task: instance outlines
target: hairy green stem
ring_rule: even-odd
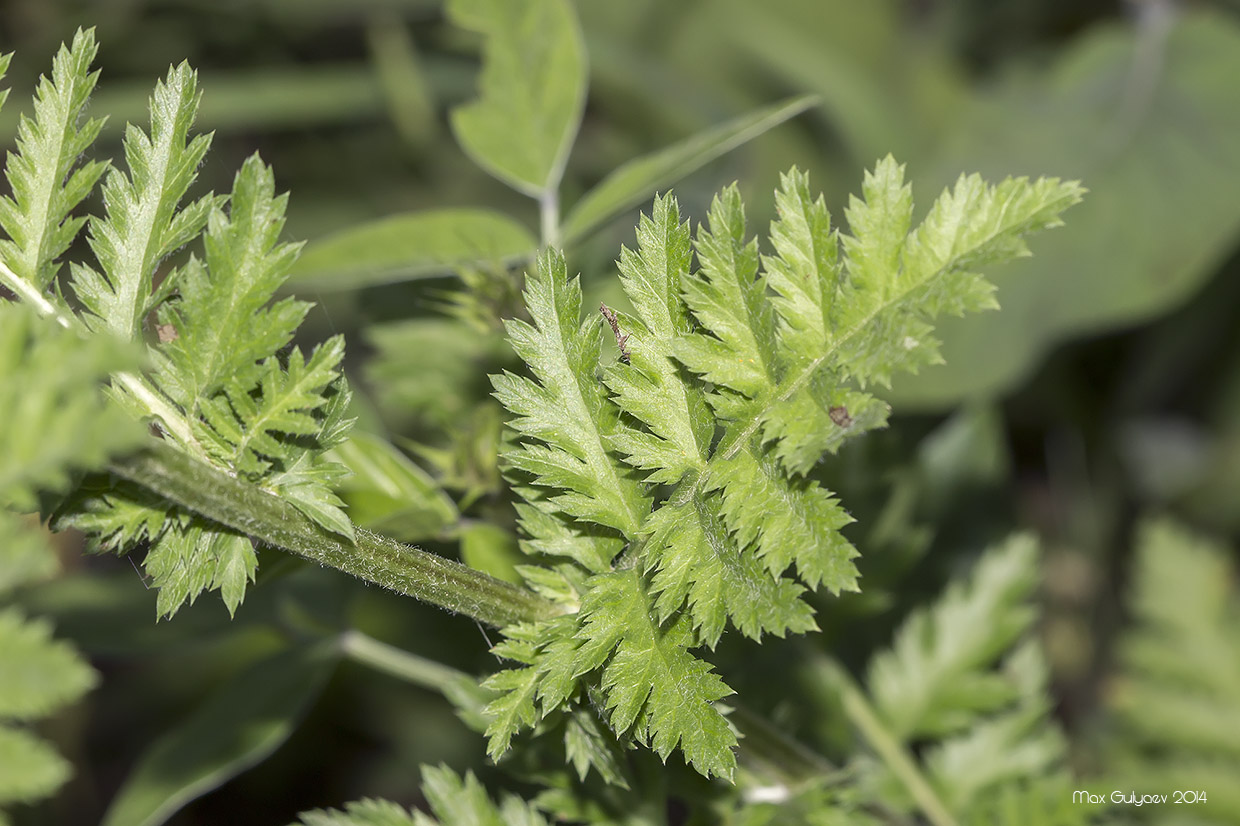
[[[141,452],[111,462],[109,470],[190,511],[263,542],[345,572],[372,583],[498,627],[551,617],[562,611],[556,604],[528,591],[461,564],[362,529],[356,530],[356,544],[315,524],[286,501],[200,461],[167,445],[157,444]]]
[[[958,826],[957,821],[942,802],[917,765],[896,736],[891,733],[879,718],[860,688],[847,671],[833,661],[827,660],[822,663],[840,692],[842,704],[848,718],[912,797],[919,809],[934,826]]]

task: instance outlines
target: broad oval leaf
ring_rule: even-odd
[[[359,432],[328,455],[354,472],[338,485],[336,491],[348,505],[350,517],[358,524],[405,542],[416,542],[436,537],[446,528],[456,523],[460,517],[455,504],[430,475],[411,461],[398,449],[381,437]]]
[[[482,33],[485,37],[479,99],[455,109],[451,115],[452,128],[463,150],[485,171],[532,198],[557,187],[577,131],[584,106],[587,76],[584,43],[569,0],[452,0],[446,8],[452,20],[462,27]]]
[[[459,266],[477,264],[503,265],[532,255],[538,243],[527,228],[503,214],[483,209],[458,208],[399,214],[349,228],[308,246],[291,271],[291,282],[303,286],[344,290],[449,274]]]
[[[801,96],[758,109],[641,157],[630,160],[612,172],[578,201],[564,221],[563,232],[566,244],[579,240],[622,211],[638,205],[652,193],[668,187],[711,161],[744,144],[818,103],[817,96]]]
[[[297,647],[245,669],[200,706],[182,724],[168,732],[146,751],[113,801],[103,821],[103,826],[158,826],[192,800],[212,790],[265,759],[288,738],[302,714],[317,697],[338,660],[334,644],[323,642]]]
[[[934,161],[943,181],[965,166],[990,175],[997,170],[1078,177],[1093,193],[1073,214],[1066,228],[1040,243],[1035,258],[1014,264],[996,281],[1002,312],[961,319],[944,319],[938,329],[945,365],[900,379],[884,397],[902,408],[942,409],[962,399],[999,395],[1023,379],[1050,346],[1066,337],[1121,327],[1167,312],[1193,293],[1235,247],[1240,220],[1235,184],[1240,174],[1240,86],[1230,80],[1240,76],[1240,26],[1221,15],[1185,13],[1171,31],[1109,27],[1087,33],[1038,81],[1014,78],[976,106],[961,122],[949,154]],[[1133,69],[1134,55],[1160,53],[1160,72],[1146,83]]]

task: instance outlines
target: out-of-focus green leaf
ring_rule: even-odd
[[[714,159],[747,142],[811,107],[817,100],[811,96],[802,96],[751,112],[645,156],[630,161],[619,167],[579,200],[565,220],[562,233],[566,242],[578,240],[594,230],[621,211],[633,207],[656,191],[665,188]]]
[[[453,110],[451,120],[454,131],[463,149],[480,167],[517,190],[534,197],[556,188],[577,131],[585,101],[586,61],[584,45],[571,4],[566,0],[452,0],[446,9],[455,23],[485,35],[479,99]]]
[[[27,731],[0,724],[0,803],[27,802],[42,798],[53,793],[71,775],[71,768],[67,761],[45,742]],[[4,813],[0,811],[0,824],[7,823]]]
[[[143,755],[109,808],[103,826],[154,826],[164,822],[188,802],[215,788],[269,756],[291,734],[298,719],[316,697],[336,664],[336,653],[331,645],[323,642],[298,647],[247,668],[219,690],[179,726],[165,734]]]
[[[17,609],[7,608],[0,612],[0,804],[33,801],[53,793],[71,774],[71,767],[53,748],[32,733],[11,724],[45,716],[62,706],[76,700],[95,684],[96,674],[72,647],[51,637],[51,624],[41,620],[28,620]],[[0,511],[0,554],[8,543],[10,526],[7,514]]]
[[[366,36],[372,60],[387,102],[389,115],[402,138],[412,147],[423,149],[436,138],[438,123],[434,95],[430,87],[414,41],[402,18],[394,13],[372,13],[367,21]]]
[[[898,0],[874,0],[860,4],[844,0],[769,0],[761,5],[742,0],[716,0],[704,4],[698,18],[718,17],[722,31],[699,36],[715,42],[724,37],[790,86],[817,94],[822,102],[821,111],[854,163],[867,163],[887,152],[909,157],[924,143],[926,134],[951,121],[960,95],[966,90],[940,39],[911,36],[902,19],[908,12]],[[733,69],[729,79],[735,84],[741,81],[741,72],[753,69]]]
[[[516,570],[516,566],[522,564],[526,559],[518,549],[516,537],[506,529],[487,523],[473,523],[461,530],[461,558],[466,564],[500,579],[517,584],[524,584],[524,580]]]
[[[1,302],[0,307],[0,504],[22,510],[34,510],[39,489],[61,491],[70,487],[71,469],[101,467],[108,456],[139,444],[144,436],[143,427],[133,422],[116,406],[107,404],[98,388],[109,372],[128,369],[140,362],[137,351],[111,337],[89,341],[47,319],[38,318],[29,307]]]
[[[155,611],[156,593],[143,583],[138,570],[125,569],[109,576],[96,571],[65,574],[51,581],[24,588],[16,595],[16,604],[33,614],[46,616],[55,622],[58,636],[68,640],[89,654],[111,656],[158,656],[174,650],[210,642],[236,630],[226,613],[210,602],[201,601],[179,612],[175,623],[152,623],[151,618]]]
[[[1195,290],[1234,246],[1240,229],[1240,204],[1234,183],[1240,179],[1240,71],[1240,27],[1231,18],[1207,13],[1185,13],[1170,31],[1113,27],[1095,29],[1066,50],[1045,75],[1013,77],[977,103],[934,164],[946,181],[962,167],[1078,177],[1093,193],[1073,214],[1066,230],[1042,241],[1035,259],[1012,266],[997,282],[1002,312],[964,320],[946,320],[939,329],[945,365],[902,379],[886,397],[902,407],[940,408],[967,397],[991,396],[1012,387],[1052,343],[1070,335],[1112,328],[1165,312]]]
[[[507,346],[498,335],[482,335],[464,320],[430,317],[373,325],[364,334],[367,343],[375,349],[375,355],[364,367],[365,376],[380,409],[389,420],[402,425],[411,420],[456,434],[464,428],[464,419],[475,414],[490,388],[477,376],[511,360]]]
[[[391,216],[350,228],[309,246],[293,267],[291,278],[294,283],[322,288],[349,289],[448,274],[461,265],[493,264],[501,265],[533,254],[538,242],[525,227],[503,214],[483,209],[444,209]]]
[[[53,577],[60,569],[56,555],[48,547],[45,536],[36,531],[22,528],[17,520],[12,520],[7,516],[0,516],[0,540],[4,543],[0,551],[0,597],[7,597],[10,592],[19,586]]]
[[[386,107],[383,90],[374,70],[363,64],[326,66],[304,66],[238,71],[204,71],[202,77],[210,90],[203,100],[196,123],[200,128],[225,133],[259,129],[266,130],[353,122],[382,116]],[[103,132],[117,134],[126,123],[138,123],[146,120],[150,83],[145,80],[107,84],[92,98],[91,112],[107,112],[110,116]],[[17,134],[19,109],[10,106],[0,117],[0,142],[7,146]]]
[[[975,405],[961,409],[923,441],[918,447],[918,466],[926,481],[926,493],[932,498],[969,484],[1001,482],[1009,474],[1010,460],[1004,438],[1002,417],[994,406]]]
[[[1240,792],[1233,779],[1240,775],[1240,743],[1235,736],[1240,719],[1240,616],[1236,610],[1236,571],[1231,551],[1170,521],[1147,521],[1139,527],[1130,608],[1135,625],[1119,642],[1116,659],[1122,670],[1113,677],[1107,699],[1114,714],[1107,764],[1108,780],[1118,781],[1114,787],[1139,790],[1164,783],[1168,789],[1189,789],[1208,792],[1208,800],[1192,808],[1202,814],[1199,820],[1173,820],[1150,816],[1152,823],[1232,823],[1240,821]]]
[[[45,716],[55,709],[78,698],[93,686],[96,680],[95,673],[70,645],[52,639],[50,623],[40,620],[28,620],[16,609],[0,610],[0,662],[4,666],[5,678],[0,684],[0,719],[27,719]]]
[[[347,467],[354,473],[339,484],[337,491],[348,506],[350,517],[358,524],[406,542],[414,542],[435,537],[445,528],[455,523],[460,518],[455,504],[431,477],[386,440],[370,434],[355,433],[348,442],[334,449],[329,457]]]

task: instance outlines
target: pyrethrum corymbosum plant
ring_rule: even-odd
[[[995,186],[966,175],[914,224],[912,195],[895,160],[879,161],[837,228],[801,171],[785,174],[775,197],[779,214],[761,243],[749,236],[737,188],[722,191],[695,234],[670,195],[657,198],[618,265],[633,311],[586,311],[563,254],[548,246],[525,274],[525,318],[507,321],[508,341],[527,369],[492,376],[496,396],[512,416],[513,442],[503,454],[527,554],[520,587],[354,526],[333,490],[345,471],[325,454],[349,436],[339,338],[304,353],[289,343],[308,305],[276,295],[298,252],[279,240],[285,203],[260,159],[245,162],[228,196],[205,195],[182,206],[210,139],[189,134],[199,98],[192,70],[177,66],[154,90],[149,130],[126,128],[124,166],[81,160],[102,126],[81,116],[93,85],[94,37],[85,31],[57,56],[6,169],[13,195],[0,203],[0,280],[22,307],[3,307],[0,494],[16,510],[48,509],[54,527],[79,527],[98,549],[142,550],[165,616],[207,589],[217,589],[235,613],[256,567],[255,543],[283,549],[503,629],[496,653],[512,663],[477,685],[457,674],[439,684],[486,733],[495,760],[521,749],[520,776],[546,788],[530,803],[508,796],[497,808],[474,778],[428,768],[424,791],[441,823],[541,823],[547,817],[590,822],[663,822],[667,781],[654,766],[682,763],[713,783],[682,779],[706,821],[896,823],[915,810],[934,824],[1000,822],[1014,810],[1062,823],[1064,745],[1048,718],[1044,668],[1029,632],[1035,553],[1031,540],[1016,539],[984,555],[974,576],[907,621],[890,652],[876,654],[864,688],[830,659],[818,663],[824,689],[861,738],[847,766],[835,767],[748,712],[705,658],[729,627],[754,640],[815,629],[805,589],[857,590],[856,550],[841,534],[849,515],[807,472],[846,441],[884,424],[889,410],[868,388],[936,360],[932,317],[993,306],[992,289],[978,269],[1027,253],[1023,236],[1055,224],[1082,189],[1056,180],[1009,179]],[[571,237],[632,198],[632,174],[607,182],[560,226],[556,185],[581,111],[580,83],[530,99],[510,91],[530,67],[509,65],[522,22],[562,31],[541,54],[544,69],[580,66],[580,45],[564,3],[456,3],[459,20],[490,35],[483,100],[456,118],[462,144],[491,171],[539,200],[545,243]],[[32,718],[89,687],[90,672],[40,626],[6,612],[0,640],[33,684],[58,690],[38,703],[4,683],[0,710],[10,721]],[[39,774],[0,785],[1,800],[26,800],[54,789],[65,768],[27,733],[8,724],[0,732]],[[303,816],[308,824],[428,822],[374,801]],[[7,519],[7,581],[34,574],[48,563],[35,538]],[[485,139],[502,113],[562,127],[527,139],[550,151],[524,154],[519,129],[500,145]],[[90,253],[63,271],[61,259],[87,220],[72,214],[102,178],[103,209],[86,227]],[[159,822],[181,805],[184,795],[145,808],[123,797],[108,823]],[[348,633],[331,642],[360,659],[400,658]],[[696,163],[728,142],[721,139],[689,156]],[[192,253],[169,269],[164,259],[188,244]],[[736,769],[746,749],[760,768]]]

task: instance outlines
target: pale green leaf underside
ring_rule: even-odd
[[[585,99],[586,77],[585,49],[572,6],[568,0],[452,0],[447,7],[450,18],[460,26],[482,33],[485,37],[479,99],[452,110],[451,123],[458,140],[468,155],[486,171],[532,198],[557,186],[581,119]]]
[[[168,72],[166,79],[158,83],[150,101],[151,126],[149,135],[133,124],[127,128],[124,143],[128,174],[114,167],[102,186],[106,215],[91,219],[89,239],[100,269],[74,265],[72,287],[87,311],[87,320],[92,329],[109,331],[125,340],[139,335],[144,316],[159,303],[161,296],[154,288],[155,269],[162,259],[197,236],[219,200],[209,194],[181,208],[181,204],[210,145],[210,135],[189,138],[200,96],[195,73],[184,63]]]
[[[89,239],[98,266],[74,262],[70,284],[84,308],[77,318],[52,287],[62,254],[83,224],[69,214],[90,192],[107,163],[78,163],[102,124],[80,118],[96,79],[89,67],[96,50],[91,32],[79,32],[71,48],[62,48],[36,96],[34,117],[23,120],[17,153],[9,156],[6,170],[14,195],[0,201],[0,224],[10,237],[0,243],[0,281],[43,318],[39,323],[6,306],[0,330],[0,423],[14,443],[0,452],[0,499],[23,509],[33,508],[35,491],[63,489],[69,468],[98,467],[109,453],[138,445],[144,428],[124,417],[155,418],[169,441],[283,497],[327,529],[351,538],[352,528],[330,486],[341,471],[314,455],[339,441],[347,424],[343,412],[347,389],[338,377],[344,345],[337,337],[305,356],[297,350],[282,354],[309,305],[288,298],[273,303],[299,248],[279,241],[287,198],[275,193],[273,175],[256,156],[244,162],[229,198],[207,195],[181,207],[209,145],[211,136],[190,136],[199,98],[195,73],[185,64],[171,69],[150,98],[150,131],[130,124],[124,138],[125,169],[114,168],[103,185],[104,214],[91,219]],[[166,504],[113,485],[110,491],[78,492],[58,510],[53,523],[91,529],[93,546],[126,549],[149,540],[147,562],[160,593],[159,610],[168,614],[206,588],[219,589],[234,612],[255,572],[256,556],[248,539],[178,513],[168,520]],[[169,255],[199,238],[205,225],[202,254],[166,271],[156,288],[156,271]],[[118,406],[103,406],[93,391],[109,373]],[[150,311],[158,310],[157,347],[144,347]],[[141,349],[153,356],[154,377],[139,374]],[[37,426],[47,438],[30,438]],[[120,340],[135,341],[131,351]]]

